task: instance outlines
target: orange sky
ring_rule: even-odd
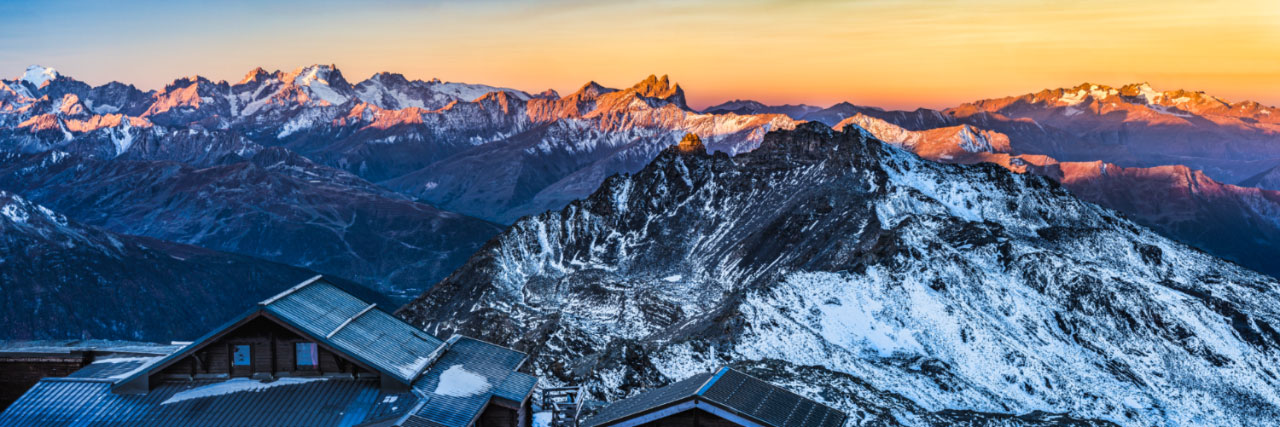
[[[669,75],[685,87],[692,105],[700,107],[734,98],[749,98],[774,103],[807,103],[825,106],[840,101],[895,108],[942,107],[980,98],[1010,95],[1088,82],[1118,85],[1146,80],[1158,89],[1200,89],[1230,100],[1250,99],[1280,105],[1280,1],[1208,1],[876,0],[848,1],[661,1],[635,2],[564,0],[540,3],[485,0],[465,3],[405,0],[280,2],[267,6],[245,0],[221,2],[147,1],[124,3],[51,0],[0,6],[0,73],[12,78],[34,63],[55,67],[68,75],[97,84],[114,79],[156,89],[176,77],[198,73],[216,79],[239,80],[250,68],[289,69],[313,63],[335,63],[352,82],[386,69],[411,76],[509,86],[533,92],[552,87],[566,94],[591,79],[613,87],[629,85],[652,73]]]

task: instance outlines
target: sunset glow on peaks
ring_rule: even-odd
[[[409,78],[475,82],[519,88],[534,93],[550,88],[566,94],[593,80],[610,87],[626,87],[650,74],[668,74],[685,89],[690,105],[697,108],[737,98],[773,103],[805,103],[825,106],[842,101],[893,108],[940,107],[978,99],[1077,85],[1084,81],[1118,85],[1146,81],[1159,90],[1202,90],[1234,101],[1250,99],[1272,105],[1280,104],[1280,8],[1275,1],[976,1],[694,1],[622,2],[556,1],[539,3],[486,1],[464,3],[398,0],[344,3],[331,1],[260,4],[256,2],[138,2],[127,5],[57,0],[0,6],[0,68],[11,78],[33,63],[47,65],[93,84],[118,80],[147,89],[161,88],[174,76],[199,72],[211,79],[237,81],[255,67],[286,70],[313,63],[335,63],[352,82],[382,71],[402,72]]]

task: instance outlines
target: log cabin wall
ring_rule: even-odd
[[[21,396],[42,378],[47,377],[65,377],[91,363],[92,359],[90,354],[75,352],[62,355],[52,354],[8,354],[0,355],[0,412]]]
[[[477,427],[509,427],[518,425],[520,418],[518,410],[510,408],[490,402],[480,416],[475,425]]]
[[[261,376],[270,374],[276,376],[308,376],[334,374],[369,375],[374,373],[361,369],[353,363],[318,345],[318,369],[298,369],[295,344],[315,342],[299,335],[267,318],[257,318],[239,327],[161,371],[160,378],[222,378],[230,376]],[[236,345],[251,345],[251,365],[246,367],[232,365],[232,354]]]

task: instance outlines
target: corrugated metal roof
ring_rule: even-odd
[[[153,365],[161,368],[188,355],[192,350],[203,346],[234,325],[260,314],[265,313],[325,344],[356,361],[410,386],[443,347],[442,341],[380,310],[372,309],[370,304],[317,277],[261,302],[259,306],[237,317]],[[144,371],[118,382],[125,383],[148,372]]]
[[[312,334],[324,337],[348,319],[368,306],[368,303],[334,286],[321,281],[316,281],[307,286],[264,304],[268,311],[292,322],[299,328]]]
[[[510,349],[470,338],[456,336],[450,340],[449,350],[414,384],[414,389],[427,399],[425,405],[407,421],[405,425],[427,425],[447,427],[459,427],[469,425],[495,395],[519,402],[529,396],[536,381],[528,381],[529,376],[515,372],[524,362],[526,355]],[[452,370],[456,374],[482,376],[487,385],[473,394],[451,395],[450,390],[457,390],[448,384],[442,385],[442,377]],[[514,376],[510,383],[506,381]]]
[[[535,386],[537,382],[537,378],[531,375],[516,372],[510,375],[495,389],[494,395],[510,400],[519,402],[523,400]]]
[[[707,373],[697,375],[671,385],[616,402],[584,421],[582,425],[589,427],[604,425],[645,413],[685,400],[698,399],[708,402],[736,414],[771,426],[782,427],[837,427],[843,424],[847,416],[839,411],[733,369],[723,368],[715,374]]]
[[[370,309],[370,304],[321,279],[300,288],[291,290],[280,296],[264,301],[266,311],[323,342],[374,368],[407,384],[411,384],[418,375],[431,361],[443,344],[440,340],[378,309]]]
[[[0,414],[0,426],[218,426],[237,425],[312,426],[325,425],[350,426],[392,411],[395,406],[411,407],[417,399],[409,393],[385,394],[380,391],[378,380],[330,378],[296,383],[262,383],[252,380],[252,387],[229,387],[226,381],[166,382],[141,395],[112,394],[109,382],[75,379],[44,379]]]
[[[709,372],[695,375],[685,379],[657,389],[646,391],[637,395],[612,403],[582,422],[583,426],[594,426],[601,425],[672,404],[693,397],[714,374]]]
[[[117,357],[97,359],[92,363],[68,375],[71,378],[93,378],[111,380],[115,380],[126,377],[138,371],[144,367],[149,366],[163,358],[159,356],[155,357]]]
[[[380,310],[373,310],[355,319],[330,339],[334,346],[348,350],[356,355],[386,366],[390,369],[397,369],[400,376],[411,381],[422,371],[431,360],[432,353],[443,345],[442,341],[406,324],[402,321]]]
[[[736,370],[728,369],[701,394],[702,398],[730,409],[738,413],[773,426],[798,426],[833,427],[842,425],[846,417],[844,413],[801,396],[777,386],[758,379]]]
[[[351,425],[367,421],[376,422],[407,418],[406,425],[457,427],[469,425],[495,396],[519,402],[529,398],[537,378],[516,371],[523,365],[527,355],[504,347],[461,336],[452,337],[447,344],[316,277],[277,295],[177,352],[165,357],[119,359],[92,364],[68,378],[43,380],[0,416],[0,426],[57,425]],[[112,394],[111,387],[148,375],[151,371],[181,359],[235,326],[259,317],[273,318],[367,366],[412,386],[412,392],[384,394],[377,379],[287,378],[267,383],[246,379],[154,383],[147,394]],[[459,394],[446,375],[452,368],[476,384],[475,378],[483,378],[483,388]],[[204,397],[175,398],[202,386]]]

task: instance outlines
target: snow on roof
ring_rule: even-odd
[[[436,394],[443,395],[461,397],[466,397],[480,394],[489,390],[491,386],[484,375],[466,370],[461,364],[456,364],[451,366],[441,374],[439,383],[433,392]]]
[[[266,382],[244,378],[238,378],[202,386],[176,393],[163,401],[160,405],[167,405],[187,400],[245,392],[255,392],[274,387],[301,384],[317,381],[323,381],[329,379],[322,377],[311,377],[307,378],[281,378],[270,382]]]

